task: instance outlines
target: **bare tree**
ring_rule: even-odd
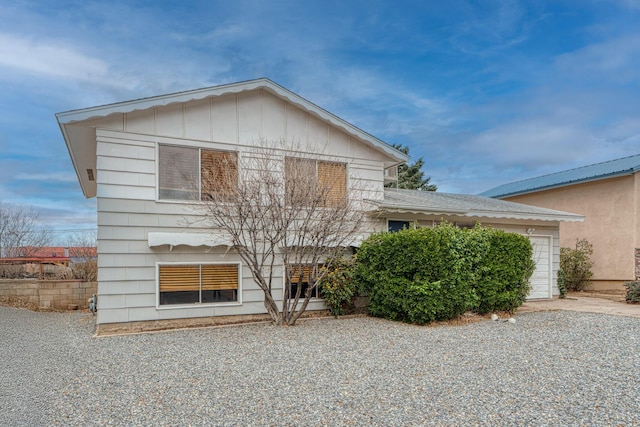
[[[97,237],[95,232],[91,231],[79,233],[70,236],[67,245],[69,249],[69,255],[72,259],[71,267],[75,278],[89,282],[93,282],[97,280]]]
[[[38,213],[34,208],[6,203],[0,202],[0,257],[10,258],[31,256],[44,246],[50,245],[52,238],[52,234],[51,229],[38,224]]]
[[[202,169],[200,189],[202,202],[197,207],[214,233],[226,233],[245,265],[249,268],[255,281],[264,293],[264,306],[276,325],[293,325],[307,307],[312,296],[317,294],[317,282],[327,273],[321,266],[326,259],[336,255],[352,244],[360,231],[364,216],[361,191],[355,189],[354,178],[347,184],[346,163],[321,161],[277,148],[270,148],[263,142],[263,148],[251,153],[243,153],[240,160],[235,156],[227,156],[208,167],[209,171]],[[280,267],[284,270],[285,285],[283,290],[278,282]]]

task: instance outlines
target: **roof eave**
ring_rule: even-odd
[[[592,182],[623,176],[628,176],[637,173],[640,169],[639,167],[617,172],[588,178],[570,181],[527,189],[522,191],[517,191],[499,194],[491,196],[484,196],[499,199],[535,193],[543,191],[566,187],[574,185]]]
[[[417,214],[448,215],[464,215],[469,211],[465,210],[458,210],[441,208],[433,207],[425,207],[423,208],[415,206],[391,206],[379,205],[378,209],[374,212],[379,213],[413,213]]]
[[[70,139],[65,125],[58,120],[58,124],[61,130],[65,144],[72,162],[73,167],[75,171],[83,194],[86,198],[90,198],[95,196],[95,194],[91,194],[89,190],[85,187],[84,182],[80,174],[79,166],[73,151],[70,145]]]
[[[471,217],[478,217],[500,219],[530,220],[559,222],[584,222],[584,216],[572,214],[546,214],[505,212],[487,211],[468,211],[466,216]]]
[[[385,205],[381,203],[373,201],[379,207],[372,212],[378,215],[391,214],[410,214],[433,215],[446,215],[461,216],[473,218],[510,219],[517,220],[530,220],[554,222],[580,222],[584,221],[584,216],[575,214],[565,213],[537,213],[489,211],[467,209],[463,210],[432,207],[426,207],[391,205]]]
[[[57,113],[56,118],[61,126],[72,123],[79,122],[99,117],[105,117],[112,114],[124,114],[139,110],[143,110],[175,103],[182,103],[211,97],[237,93],[258,89],[264,89],[269,91],[338,128],[366,142],[392,159],[394,163],[399,164],[409,161],[409,156],[383,141],[364,131],[291,91],[266,78],[259,79],[181,92],[88,108]]]

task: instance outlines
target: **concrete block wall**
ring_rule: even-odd
[[[2,279],[0,282],[0,299],[17,299],[42,309],[70,310],[75,306],[79,309],[84,309],[88,307],[88,300],[92,295],[97,293],[97,282],[85,282],[77,280],[51,280],[51,281],[31,279]]]

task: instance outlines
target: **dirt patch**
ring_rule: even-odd
[[[28,309],[34,311],[38,311],[39,309],[37,305],[26,301],[19,298],[11,297],[0,297],[0,305],[7,306],[15,308],[21,308]]]
[[[567,295],[568,298],[573,297],[589,297],[600,298],[613,301],[620,302],[625,302],[626,295],[626,291],[622,290],[584,290],[586,291],[573,292],[569,292]]]

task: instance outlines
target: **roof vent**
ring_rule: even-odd
[[[87,169],[87,173],[89,181],[95,181],[94,173],[92,169]]]

